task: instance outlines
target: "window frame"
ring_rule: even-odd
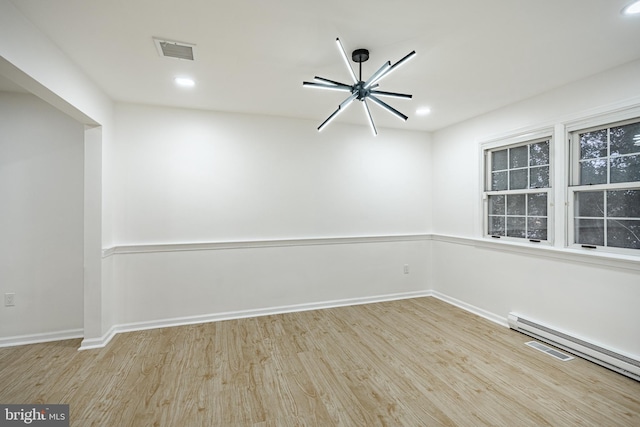
[[[606,196],[606,191],[625,190],[640,190],[640,180],[618,183],[610,183],[611,173],[609,161],[612,157],[610,151],[610,140],[607,136],[607,157],[597,157],[607,160],[607,183],[601,184],[580,184],[580,134],[622,126],[634,123],[640,123],[640,107],[621,112],[608,114],[571,124],[565,126],[569,154],[567,162],[567,195],[566,200],[567,210],[566,233],[567,239],[566,246],[571,249],[575,249],[583,251],[593,251],[605,253],[640,256],[640,249],[615,247],[607,245],[607,214],[605,210],[602,218],[604,225],[604,246],[576,243],[576,194],[582,192],[595,192],[604,191]]]
[[[503,138],[481,144],[482,160],[482,182],[481,186],[483,211],[482,226],[482,235],[485,239],[530,245],[536,245],[553,246],[555,238],[554,185],[554,143],[554,129],[546,128],[535,131]],[[490,218],[489,211],[489,196],[496,195],[531,194],[535,193],[547,193],[547,228],[546,226],[547,236],[546,240],[538,239],[531,239],[527,237],[496,236],[489,233]],[[527,188],[512,190],[491,190],[492,178],[492,153],[498,151],[536,144],[545,141],[549,144],[548,178],[549,182],[547,187],[539,188]],[[526,165],[529,184],[531,164]],[[525,222],[530,218],[525,209]]]

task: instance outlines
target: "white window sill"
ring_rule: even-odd
[[[434,234],[432,240],[439,241],[470,246],[526,255],[584,263],[594,265],[640,271],[640,250],[638,256],[606,252],[596,252],[598,250],[574,248],[559,248],[545,243],[520,242],[509,240],[494,239],[490,237],[484,238],[474,238],[440,235]]]

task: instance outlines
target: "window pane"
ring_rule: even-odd
[[[580,134],[580,159],[588,159],[607,156],[607,129],[603,129],[597,131]]]
[[[489,235],[494,235],[505,236],[505,224],[504,217],[500,216],[489,216]]]
[[[505,215],[505,195],[490,195],[489,198],[489,215]]]
[[[536,167],[530,169],[530,183],[529,188],[549,188],[549,169],[548,165],[543,167]]]
[[[599,159],[595,160],[580,162],[580,185],[599,184],[607,184],[607,163],[605,159]]]
[[[539,143],[533,144],[530,145],[530,158],[529,165],[534,166],[549,165],[549,141]]]
[[[594,192],[580,192],[576,193],[576,205],[575,209],[577,217],[604,217],[604,191],[598,191]]]
[[[516,195],[507,195],[507,215],[525,215],[526,211],[525,206],[525,194],[518,194]]]
[[[529,217],[528,220],[527,238],[532,239],[547,240],[547,219],[539,217]]]
[[[517,170],[509,170],[509,189],[513,190],[514,189],[523,189],[527,188],[528,174],[526,169],[521,169]]]
[[[528,147],[527,145],[510,149],[509,150],[509,167],[510,169],[522,167],[526,167],[528,164]]]
[[[502,190],[506,190],[507,188],[507,177],[508,172],[504,171],[506,172],[493,172],[492,175],[492,181],[491,190],[495,191]]]
[[[579,133],[580,158],[573,160],[572,164],[579,169],[579,180],[572,185],[584,185],[588,191],[581,191],[579,187],[574,194],[575,236],[575,243],[632,249],[640,249],[640,183],[640,155],[640,119],[635,119],[634,123],[610,125],[606,128],[591,132]],[[595,188],[589,188],[588,185],[599,185]]]
[[[507,163],[507,149],[503,150],[492,152],[492,157],[491,161],[492,167],[492,171],[500,170],[504,170],[508,168]]]
[[[527,195],[528,199],[528,210],[527,214],[530,216],[547,216],[547,193],[534,193]]]
[[[584,244],[602,246],[604,245],[604,220],[592,219],[576,219],[575,224],[575,239],[577,244]]]
[[[611,128],[610,138],[611,136],[610,155],[617,155],[633,153],[640,153],[640,122],[627,125]]]
[[[640,218],[640,190],[616,190],[607,192],[607,215],[613,217]]]
[[[628,156],[612,158],[610,161],[611,165],[611,183],[629,182],[636,181],[640,181],[640,155],[631,155]]]
[[[524,238],[525,236],[525,217],[507,217],[507,236],[511,237]]]
[[[607,220],[607,246],[636,249],[640,249],[640,220]]]
[[[535,193],[528,193],[530,188],[550,188],[550,159],[551,141],[547,140],[494,151],[490,151],[491,170],[486,172],[491,174],[490,190],[499,193],[488,196],[487,204],[487,230],[490,235],[543,240],[547,240],[548,230],[547,231],[548,200],[547,191],[541,190]],[[608,176],[607,168],[608,164],[606,158],[602,160],[605,170],[605,177]],[[516,194],[503,194],[505,190]]]

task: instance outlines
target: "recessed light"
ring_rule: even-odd
[[[193,79],[185,77],[176,77],[174,80],[177,85],[183,87],[191,87],[195,86],[195,82]]]
[[[640,14],[640,0],[637,0],[629,4],[622,9],[622,13],[626,15],[629,15]]]
[[[416,115],[423,116],[425,116],[431,113],[431,109],[428,107],[421,107],[416,110]]]

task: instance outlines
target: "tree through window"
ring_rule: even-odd
[[[486,209],[486,234],[496,237],[507,237],[539,241],[548,240],[548,212],[550,181],[550,137],[521,144],[487,150],[485,156],[487,163],[486,172],[485,195],[487,200]]]
[[[570,190],[570,196],[573,203],[573,243],[589,247],[607,247],[631,249],[640,249],[640,119],[628,121],[571,133],[573,171]]]

